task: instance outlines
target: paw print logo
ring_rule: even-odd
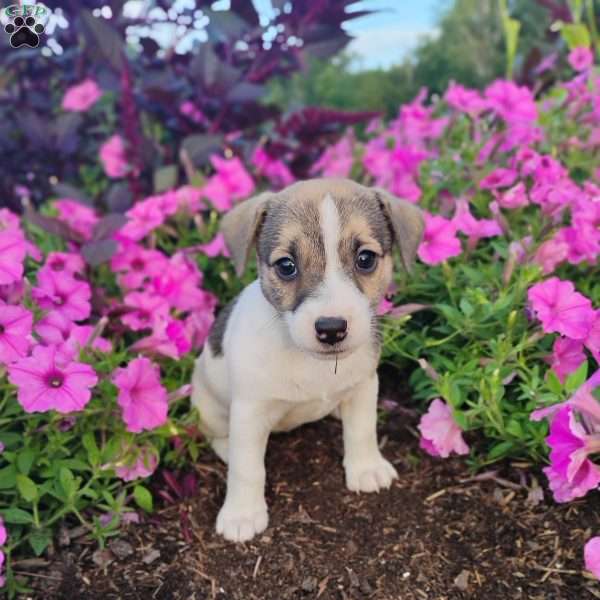
[[[5,25],[5,32],[10,35],[10,45],[14,48],[18,48],[24,46],[35,48],[39,45],[39,35],[43,33],[45,29],[44,25],[36,22],[35,18],[31,16],[26,17],[18,16],[13,19],[13,22]]]

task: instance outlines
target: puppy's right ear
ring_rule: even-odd
[[[255,242],[266,213],[267,201],[275,195],[270,192],[264,192],[239,204],[224,216],[221,222],[220,229],[223,235],[238,277],[243,274],[248,261],[251,248]]]

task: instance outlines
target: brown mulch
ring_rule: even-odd
[[[400,476],[391,490],[376,494],[352,495],[343,486],[341,423],[331,418],[270,439],[267,463],[270,524],[266,532],[250,543],[235,545],[224,541],[214,533],[214,522],[224,495],[225,468],[207,451],[197,468],[201,479],[198,494],[190,500],[163,509],[148,523],[130,526],[122,537],[112,541],[99,559],[93,541],[73,543],[39,571],[28,581],[37,589],[31,598],[49,600],[202,600],[369,599],[396,600],[457,599],[546,600],[600,598],[600,585],[583,575],[582,550],[586,538],[600,530],[596,495],[568,505],[555,505],[549,497],[537,504],[527,501],[531,470],[522,465],[505,464],[497,477],[482,481],[471,478],[463,460],[434,460],[422,455],[403,418],[395,417],[380,429],[386,456],[395,464]],[[187,515],[194,538],[190,544],[183,539],[181,527],[181,512]]]

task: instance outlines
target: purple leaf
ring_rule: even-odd
[[[117,241],[110,239],[104,239],[102,240],[85,243],[81,248],[81,253],[85,261],[91,266],[98,266],[98,265],[108,261],[116,252],[118,248]]]

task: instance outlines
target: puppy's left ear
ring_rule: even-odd
[[[265,192],[238,204],[224,216],[221,222],[220,229],[223,235],[238,277],[241,277],[244,272],[252,247],[257,237],[261,225],[266,214],[267,201],[275,195],[270,192]]]
[[[374,188],[381,207],[391,224],[395,241],[399,247],[403,264],[407,272],[411,272],[419,245],[422,239],[424,230],[424,219],[422,210],[409,202],[398,198],[379,188]]]

